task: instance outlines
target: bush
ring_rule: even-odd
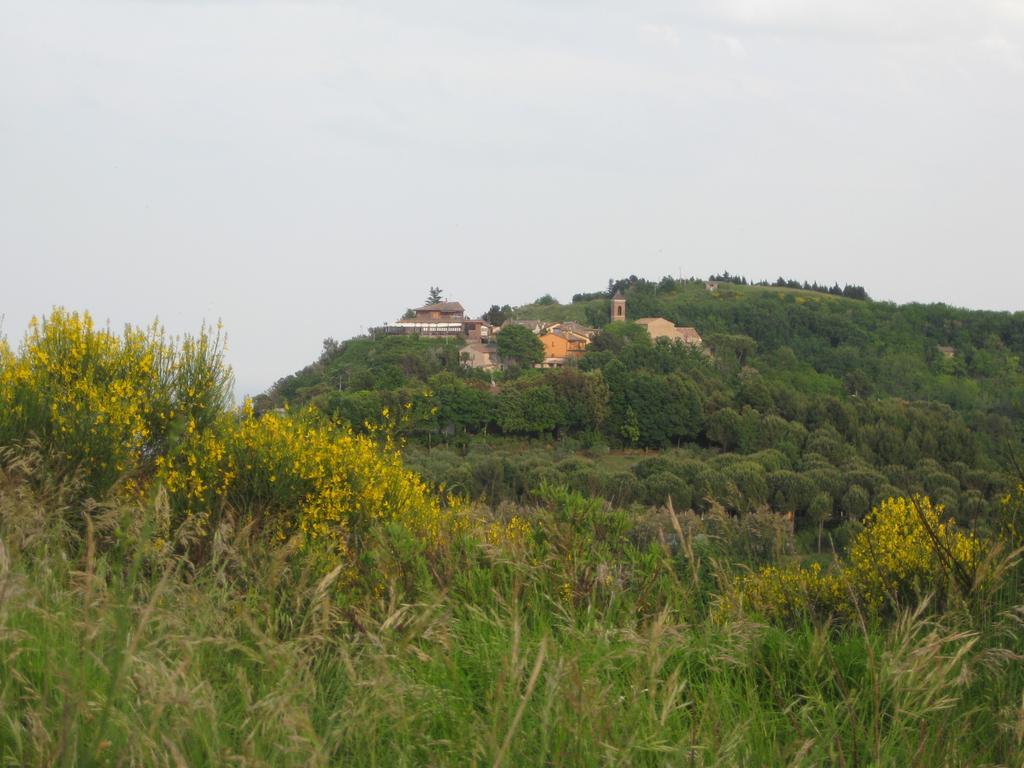
[[[693,493],[691,488],[684,480],[669,472],[661,471],[653,474],[643,480],[643,499],[645,503],[655,506],[665,505],[671,497],[674,509],[683,510],[690,508],[693,502]]]
[[[830,573],[823,573],[819,563],[812,563],[808,568],[800,566],[784,568],[767,566],[742,580],[742,587],[734,598],[733,607],[749,609],[781,624],[790,624],[802,618],[826,619],[836,613],[838,606],[844,604],[844,585],[842,579]]]
[[[934,591],[941,598],[945,596],[952,580],[961,572],[967,581],[961,586],[965,590],[971,582],[983,549],[981,541],[971,534],[960,531],[952,519],[942,520],[943,506],[933,504],[928,497],[890,498],[872,510],[864,522],[864,529],[853,542],[850,548],[848,572],[853,590],[870,610],[877,613],[892,600],[909,600]]]
[[[188,521],[202,537],[215,529],[223,512],[231,510],[283,540],[297,534],[314,550],[326,549],[355,576],[357,559],[373,528],[396,520],[429,546],[441,546],[443,535],[450,533],[451,509],[414,473],[403,466],[400,455],[387,432],[355,435],[348,427],[333,424],[311,409],[296,414],[272,413],[256,418],[248,402],[241,416],[226,416],[210,430],[193,430],[166,456],[157,457],[157,480],[167,488],[174,514],[170,526]]]
[[[943,508],[924,497],[888,499],[872,510],[850,546],[848,558],[835,573],[822,573],[819,566],[785,568],[767,567],[740,580],[735,593],[727,603],[734,605],[741,604],[774,621],[786,623],[801,615],[817,616],[836,615],[851,617],[861,612],[876,616],[888,613],[897,606],[933,594],[939,607],[954,596],[967,597],[974,586],[974,576],[985,547],[974,535],[960,531],[952,519],[942,520]]]
[[[183,432],[202,431],[221,418],[230,402],[232,375],[223,358],[223,338],[203,327],[198,337],[168,338],[157,324],[145,329],[126,328],[122,334],[95,327],[91,316],[57,309],[41,321],[33,319],[17,355],[0,343],[0,446],[35,439],[51,463],[50,471],[80,475],[83,494],[99,497],[119,482],[126,492],[137,493],[154,460]]]

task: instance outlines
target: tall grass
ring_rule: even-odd
[[[1024,760],[1024,607],[1007,604],[988,613],[983,624],[969,611],[936,614],[923,602],[886,625],[807,623],[777,628],[736,615],[714,620],[708,616],[725,569],[681,525],[644,540],[613,510],[568,493],[529,513],[548,543],[541,554],[465,541],[451,548],[446,562],[423,562],[427,575],[412,587],[398,582],[357,602],[338,600],[335,572],[309,571],[291,542],[270,542],[257,531],[224,518],[203,563],[189,562],[155,537],[161,499],[141,504],[81,505],[62,484],[41,482],[30,457],[11,460],[0,474],[0,755],[5,765],[486,766],[686,766],[741,765],[864,766],[1021,765]],[[398,547],[394,536],[380,547]]]

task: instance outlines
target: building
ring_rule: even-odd
[[[611,300],[611,322],[622,322],[626,320],[626,300],[621,291],[617,290]]]
[[[500,368],[497,356],[497,350],[496,345],[477,342],[472,342],[465,345],[460,351],[460,358],[464,366],[486,371],[492,371]]]
[[[412,316],[373,330],[373,334],[396,335],[414,334],[427,337],[447,337],[462,336],[473,342],[484,342],[490,337],[491,327],[485,320],[467,318],[463,306],[458,302],[439,302],[411,310]]]
[[[556,324],[538,320],[508,319],[503,322],[500,328],[504,328],[512,325],[516,325],[528,328],[533,334],[538,335],[545,332]]]
[[[637,319],[636,323],[645,327],[651,339],[665,338],[671,341],[680,341],[688,345],[700,348],[703,344],[702,338],[694,327],[677,327],[670,321],[661,317],[646,317]],[[611,305],[612,322],[625,321],[626,317],[626,301],[622,293],[617,290]]]
[[[573,321],[558,323],[557,327],[562,330],[571,332],[585,337],[589,340],[593,338],[598,332],[598,329],[587,327]]]
[[[429,304],[413,310],[414,317],[409,319],[408,322],[420,323],[447,322],[461,321],[465,319],[465,311],[460,302],[440,302],[433,304]]]
[[[669,320],[659,317],[637,318],[636,323],[645,327],[652,340],[663,338],[673,341],[677,340],[695,347],[701,347],[703,343],[700,335],[694,327],[677,327]]]
[[[544,358],[543,367],[560,367],[570,360],[577,359],[582,356],[590,342],[590,338],[584,335],[568,329],[563,325],[558,325],[539,335],[540,340],[544,346]]]

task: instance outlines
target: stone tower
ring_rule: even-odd
[[[616,322],[625,321],[626,317],[626,301],[622,292],[617,290],[611,300],[611,321]]]

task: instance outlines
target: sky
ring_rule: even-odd
[[[0,0],[0,331],[17,343],[30,318],[58,306],[87,311],[116,327],[160,321],[173,333],[196,332],[203,322],[224,322],[239,396],[257,393],[318,357],[324,337],[349,338],[421,304],[433,284],[476,316],[493,304],[524,304],[548,292],[566,302],[576,292],[601,290],[611,277],[707,276],[714,272],[864,285],[874,298],[1018,311],[1024,306],[1024,0],[395,0]]]

